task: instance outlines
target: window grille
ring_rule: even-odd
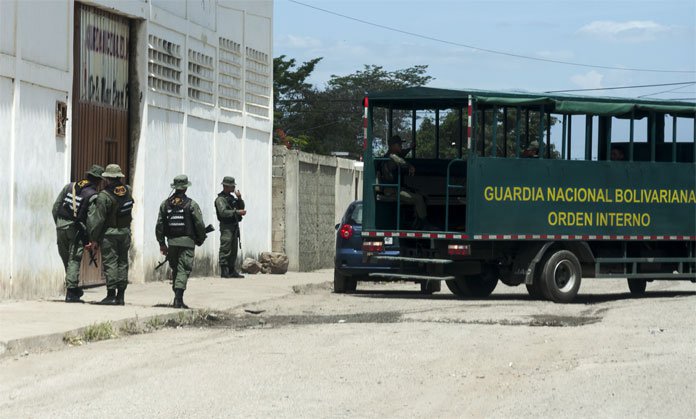
[[[241,44],[225,38],[219,38],[218,73],[218,104],[221,108],[225,108],[235,110],[242,110],[242,65]]]
[[[246,64],[245,99],[247,112],[260,116],[266,117],[270,117],[270,101],[271,89],[270,62],[268,54],[262,52],[248,47],[246,49]]]
[[[213,57],[191,49],[188,49],[188,94],[189,98],[214,105],[214,76]]]
[[[181,83],[181,64],[180,45],[165,40],[150,34],[148,37],[148,87],[152,90],[174,95],[180,95]]]

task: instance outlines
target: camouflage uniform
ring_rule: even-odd
[[[219,193],[215,201],[215,205],[217,217],[220,223],[220,236],[219,263],[221,270],[221,276],[225,278],[243,278],[236,270],[236,262],[238,250],[240,229],[239,224],[242,220],[242,216],[238,211],[245,209],[245,204],[241,197],[238,198],[234,193],[225,193],[224,191]],[[221,185],[233,187],[236,186],[235,179],[229,176],[225,176]]]
[[[420,229],[426,224],[427,208],[423,196],[416,192],[408,189],[404,184],[404,179],[409,170],[412,166],[398,153],[392,151],[391,146],[395,144],[401,145],[402,141],[398,135],[394,135],[389,141],[390,150],[382,157],[391,159],[383,162],[379,170],[380,182],[388,184],[397,184],[400,177],[400,203],[414,205],[416,214],[416,218],[414,225],[414,229]],[[384,196],[396,196],[396,188],[392,187],[383,187]],[[401,152],[405,155],[407,153]]]
[[[67,184],[58,196],[53,205],[52,214],[56,227],[57,243],[58,251],[63,263],[66,274],[65,278],[66,288],[65,302],[81,302],[80,297],[84,294],[79,287],[79,275],[84,243],[90,241],[85,230],[85,224],[89,208],[96,198],[103,169],[100,165],[94,165],[85,173],[85,179]]]
[[[119,166],[115,164],[109,164],[101,176],[110,183],[98,195],[94,203],[89,210],[87,226],[90,237],[100,244],[102,251],[102,262],[107,285],[107,296],[100,303],[107,305],[124,305],[124,296],[128,283],[128,269],[129,265],[128,256],[131,240],[130,224],[132,220],[131,214],[134,202],[132,198],[130,186],[124,185],[121,180],[124,176]]]
[[[178,175],[170,186],[176,191],[170,197],[163,201],[160,207],[155,231],[157,240],[160,245],[161,251],[166,254],[172,273],[173,290],[175,294],[174,307],[179,308],[188,308],[183,301],[183,294],[187,287],[187,281],[193,266],[195,245],[202,245],[206,237],[206,233],[201,211],[197,203],[184,193],[191,184],[186,175]]]

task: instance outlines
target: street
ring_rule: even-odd
[[[342,295],[331,293],[331,273],[326,271],[326,283],[295,288],[295,294],[216,313],[194,327],[171,328],[48,352],[0,359],[0,417],[524,417],[694,417],[696,411],[696,284],[685,282],[649,282],[646,298],[630,298],[625,280],[585,280],[576,303],[563,305],[529,299],[524,287],[499,286],[488,300],[459,300],[443,286],[443,291],[430,296],[420,295],[417,285],[401,283],[359,284],[356,294]]]

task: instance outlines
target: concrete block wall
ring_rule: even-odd
[[[335,225],[340,219],[347,205],[355,199],[360,199],[362,195],[362,166],[359,162],[335,157],[314,155],[287,149],[282,146],[275,146],[273,156],[273,230],[272,234],[273,250],[286,253],[289,258],[289,270],[306,271],[333,267],[335,236]]]

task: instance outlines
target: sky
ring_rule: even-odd
[[[348,75],[368,64],[379,65],[390,71],[422,64],[428,65],[428,72],[434,79],[428,86],[457,89],[465,88],[538,92],[643,85],[666,85],[630,89],[578,92],[594,95],[696,100],[696,0],[627,1],[619,0],[590,1],[576,0],[538,1],[404,0],[274,0],[274,57],[285,55],[300,62],[323,56],[309,82],[321,89],[332,75]],[[514,57],[506,54],[573,63],[563,64]],[[497,51],[503,54],[487,52],[482,49]]]

